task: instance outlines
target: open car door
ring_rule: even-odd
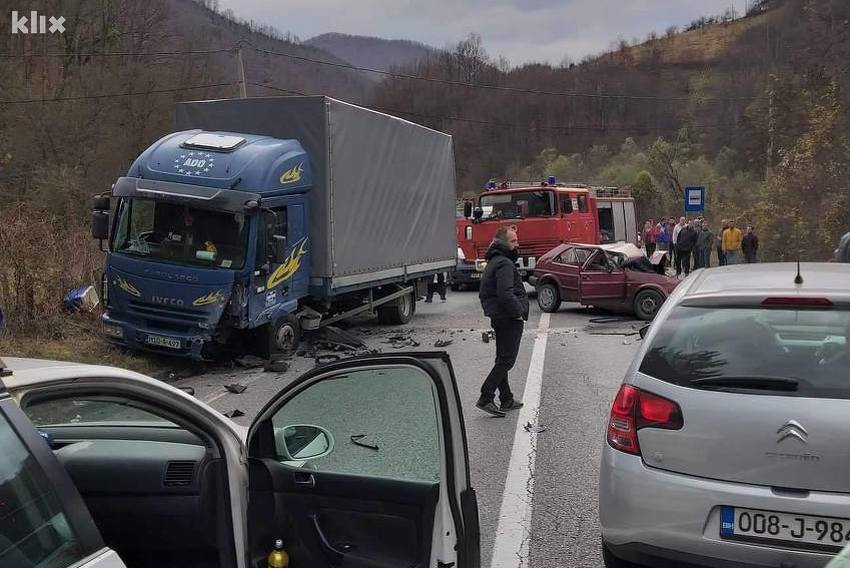
[[[262,410],[249,430],[249,492],[248,527],[250,567],[263,567],[276,539],[282,539],[294,567],[344,568],[480,568],[478,511],[475,493],[470,484],[467,446],[459,397],[449,357],[444,353],[383,355],[348,360],[312,370],[285,389]]]

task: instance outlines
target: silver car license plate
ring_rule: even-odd
[[[182,343],[180,339],[156,335],[148,334],[146,337],[146,343],[150,345],[165,347],[178,350],[182,348]]]
[[[720,536],[727,539],[744,540],[773,544],[828,551],[840,551],[850,540],[850,519],[846,519],[748,509],[724,506],[721,512],[721,521]]]

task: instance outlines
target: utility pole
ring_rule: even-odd
[[[236,51],[237,62],[238,82],[240,86],[240,98],[247,98],[247,86],[245,76],[245,71],[243,59],[243,50],[241,44]]]

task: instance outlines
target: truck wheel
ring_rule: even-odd
[[[377,308],[377,312],[379,323],[387,325],[399,325],[408,323],[412,318],[415,311],[415,300],[412,294],[407,294],[384,306]]]
[[[267,338],[267,356],[270,357],[274,355],[291,355],[296,351],[300,341],[301,333],[301,328],[299,318],[290,315],[282,317],[268,324]]]
[[[654,290],[643,290],[636,295],[634,302],[634,310],[637,317],[642,320],[649,321],[653,319],[665,300],[660,293]]]
[[[538,304],[541,310],[548,313],[552,313],[557,312],[561,305],[560,293],[559,292],[558,287],[551,283],[547,283],[537,287],[537,298]]]

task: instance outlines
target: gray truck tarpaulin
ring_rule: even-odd
[[[334,287],[377,273],[400,273],[453,268],[456,261],[455,209],[456,201],[454,153],[451,136],[398,118],[322,96],[253,98],[178,103],[176,115],[177,130],[200,129],[269,135],[277,138],[298,140],[309,154],[314,174],[310,234],[312,258],[311,277],[331,279]]]

